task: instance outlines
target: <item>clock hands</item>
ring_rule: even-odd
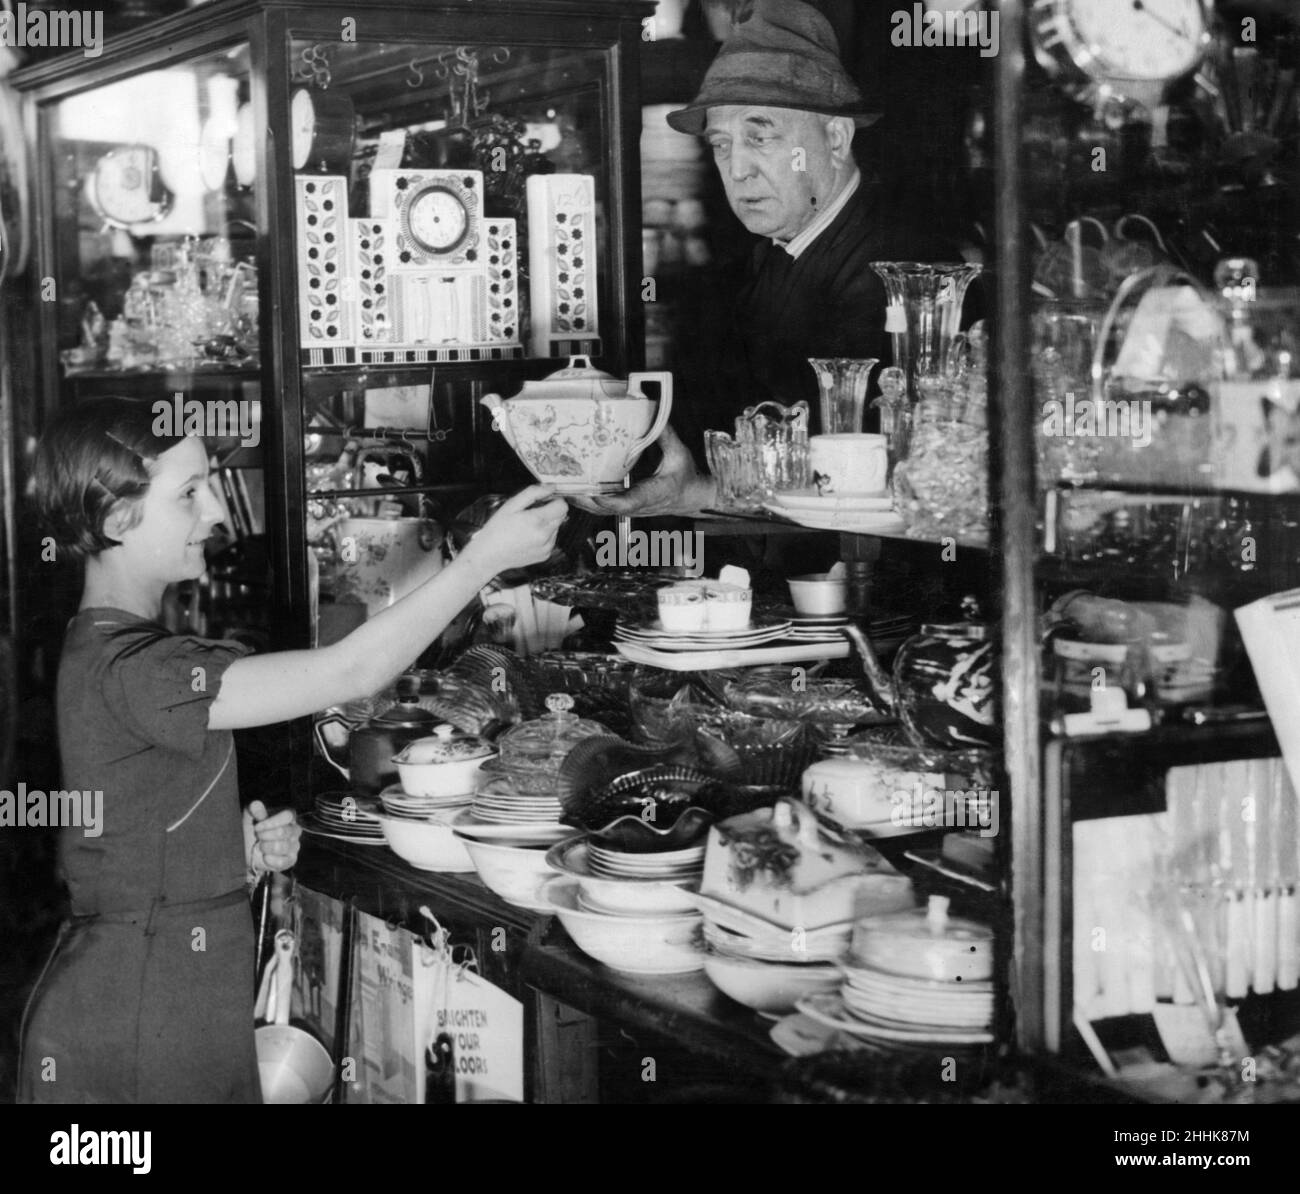
[[[1146,0],[1132,0],[1133,8],[1137,11],[1142,12],[1177,36],[1185,40],[1189,40],[1189,35],[1185,28],[1174,24],[1164,16],[1150,7]]]

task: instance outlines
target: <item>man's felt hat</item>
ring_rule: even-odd
[[[724,105],[760,106],[793,109],[853,118],[859,128],[874,123],[881,114],[869,111],[859,90],[840,62],[836,37],[830,24],[820,12],[799,0],[754,0],[739,4],[732,31],[705,74],[699,93],[687,107],[668,113],[667,122],[679,132],[696,135],[703,133],[709,108]]]

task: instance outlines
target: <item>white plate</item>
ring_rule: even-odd
[[[592,870],[585,835],[578,835],[553,846],[547,857],[548,864],[557,871],[576,878],[599,879],[606,882],[640,884],[656,884],[680,886],[693,882],[699,877],[698,872],[685,875],[639,874],[601,874]]]
[[[659,650],[640,644],[616,641],[614,646],[621,656],[635,662],[673,671],[707,670],[848,657],[851,653],[850,643],[842,637],[838,642],[816,642],[794,643],[783,640],[776,644],[766,643],[744,648],[675,651]]]
[[[883,512],[876,514],[867,512],[830,515],[821,515],[802,510],[797,511],[778,505],[774,502],[763,503],[765,508],[809,528],[838,531],[846,533],[876,534],[886,536],[905,536],[906,524],[897,513]]]
[[[875,495],[822,495],[813,489],[778,492],[774,495],[773,503],[793,511],[806,511],[832,516],[837,514],[890,512],[893,508],[892,498],[887,490]]]
[[[780,632],[789,628],[789,620],[768,615],[753,617],[745,626],[733,629],[678,631],[668,630],[658,618],[644,618],[633,622],[624,621],[619,623],[617,629],[635,634],[674,638],[679,637],[692,637],[715,641],[762,632]]]
[[[988,1031],[939,1030],[931,1031],[898,1028],[866,1022],[848,1012],[840,995],[832,993],[807,996],[797,1002],[796,1007],[799,1012],[824,1025],[863,1038],[915,1044],[979,1044],[992,1043],[996,1037]]]
[[[993,994],[994,986],[992,980],[974,980],[957,983],[942,980],[900,975],[865,966],[855,961],[846,961],[841,968],[848,980],[872,985],[900,993],[936,994],[969,993]]]
[[[970,1032],[989,1032],[992,1019],[992,1012],[971,1016],[957,1016],[939,1015],[931,1017],[919,1014],[903,1015],[888,1015],[873,1007],[866,1007],[841,995],[846,1011],[855,1018],[874,1027],[894,1029],[898,1031],[919,1033]]]
[[[311,814],[303,814],[299,820],[300,826],[304,832],[317,836],[356,844],[385,846],[387,842],[382,833],[377,837],[369,834],[358,834],[332,830],[307,819]]]

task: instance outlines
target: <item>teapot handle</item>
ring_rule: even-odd
[[[330,747],[323,734],[324,727],[329,724],[348,725],[346,719],[336,714],[331,714],[318,720],[313,723],[313,736],[324,758],[350,783],[351,779],[349,770],[339,763],[332,753]]]
[[[646,381],[658,382],[661,388],[661,395],[655,418],[647,434],[631,445],[628,450],[628,456],[638,455],[650,444],[657,440],[667,423],[672,404],[673,383],[671,372],[643,372],[630,374],[628,380],[628,392],[641,391],[641,382]]]

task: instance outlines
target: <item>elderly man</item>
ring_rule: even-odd
[[[869,266],[870,261],[951,258],[951,253],[908,230],[896,216],[883,211],[874,188],[863,181],[850,149],[856,130],[877,121],[839,61],[835,35],[823,15],[798,0],[758,0],[740,13],[733,32],[710,67],[695,101],[667,117],[677,131],[703,136],[710,145],[731,209],[749,232],[759,237],[743,281],[721,308],[718,326],[696,331],[694,351],[679,362],[679,400],[670,426],[659,441],[664,456],[657,473],[624,494],[592,499],[592,510],[642,516],[692,514],[715,502],[714,481],[699,466],[703,431],[710,426],[729,430],[742,408],[767,399],[788,403],[806,397],[817,418],[816,382],[808,357],[889,357],[884,287]]]

